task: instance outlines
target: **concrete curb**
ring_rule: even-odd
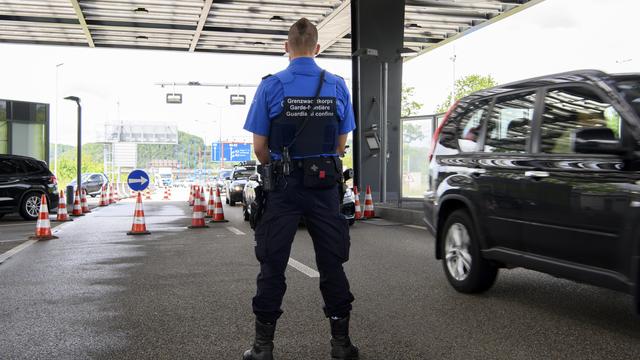
[[[425,226],[424,217],[424,213],[422,210],[399,208],[388,205],[375,204],[375,209],[376,215],[383,219],[408,225]]]

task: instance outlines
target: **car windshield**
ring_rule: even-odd
[[[639,77],[632,80],[622,81],[617,84],[618,90],[622,93],[626,100],[640,117],[640,77]]]
[[[234,173],[233,178],[236,179],[245,179],[249,177],[255,173],[255,172],[256,171],[243,169],[244,170],[236,170]]]
[[[219,178],[225,180],[223,179],[227,179],[226,178],[231,176],[231,171],[222,171],[224,172],[220,172],[219,177]]]

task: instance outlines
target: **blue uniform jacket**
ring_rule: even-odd
[[[284,89],[281,81],[275,76],[270,76],[263,79],[256,92],[244,125],[244,129],[255,134],[268,137],[270,129],[271,121],[283,111]],[[355,120],[349,92],[344,80],[332,74],[326,73],[325,83],[335,83],[336,87],[335,91],[337,114],[340,119],[339,135],[347,134],[355,129]],[[309,81],[297,81],[296,95],[313,97],[317,89],[318,80],[322,70],[311,57],[303,57],[291,60],[287,69],[297,77],[302,75]],[[321,96],[325,92],[324,87]]]

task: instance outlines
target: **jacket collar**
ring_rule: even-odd
[[[291,72],[298,74],[310,74],[310,75],[319,73],[321,70],[312,57],[300,57],[294,59],[290,61],[288,68]]]

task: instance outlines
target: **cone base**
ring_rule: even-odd
[[[152,234],[148,231],[138,232],[134,232],[131,231],[127,232],[127,235],[147,235]]]
[[[78,217],[79,216],[85,216],[84,212],[83,214],[71,214],[70,216]]]
[[[68,222],[73,221],[75,220],[68,218],[70,219],[64,220],[60,220],[54,219],[56,220],[50,220],[53,222]]]
[[[223,220],[210,220],[209,223],[224,223],[229,222],[229,220],[225,220],[227,219]]]
[[[209,226],[205,224],[206,225],[197,226],[195,226],[191,225],[187,227],[190,229],[206,228],[210,227]]]
[[[90,210],[84,211],[83,209],[83,214],[89,213],[93,212]]]
[[[27,239],[32,240],[46,240],[59,239],[59,237],[51,235],[52,236],[31,236]]]

